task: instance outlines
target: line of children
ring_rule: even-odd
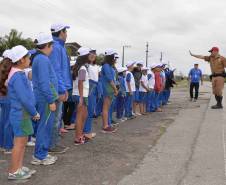
[[[76,62],[70,65],[64,44],[66,40],[68,26],[64,24],[56,24],[51,27],[51,34],[39,33],[34,42],[36,47],[31,56],[32,68],[28,75],[32,82],[29,82],[25,74],[25,69],[30,67],[30,54],[27,49],[22,46],[16,46],[4,53],[4,58],[0,65],[0,147],[6,151],[12,148],[12,158],[11,165],[9,170],[8,179],[26,179],[31,177],[36,171],[23,166],[23,159],[28,138],[34,134],[36,139],[33,157],[31,164],[36,165],[49,165],[54,164],[57,160],[57,156],[49,154],[58,154],[66,152],[67,147],[59,145],[59,132],[64,132],[62,129],[62,117],[64,122],[71,122],[71,113],[75,112],[75,133],[74,144],[78,145],[85,144],[97,134],[92,132],[92,126],[93,118],[102,114],[102,118],[103,124],[101,132],[106,133],[114,133],[117,129],[115,123],[126,121],[128,119],[132,119],[139,115],[136,104],[140,103],[140,112],[143,116],[148,112],[160,112],[162,104],[167,104],[169,96],[169,90],[168,85],[164,86],[168,78],[172,78],[170,71],[164,70],[162,65],[158,64],[152,65],[151,70],[143,66],[142,62],[129,61],[126,68],[116,68],[116,64],[119,57],[116,51],[112,49],[107,49],[104,58],[101,69],[95,64],[96,58],[96,50],[85,47],[81,47],[78,51],[78,56]],[[67,102],[70,90],[71,92],[71,102],[74,106],[76,111],[70,109],[69,119],[62,116],[63,102]],[[114,112],[116,113],[117,122],[113,118]],[[70,129],[73,127],[66,127]]]

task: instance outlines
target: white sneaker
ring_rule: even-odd
[[[30,147],[34,147],[35,146],[35,142],[34,141],[30,141],[26,143],[28,144],[26,146]]]
[[[123,117],[122,120],[126,121],[129,120],[125,117]]]
[[[13,151],[9,149],[5,149],[4,152],[4,154],[8,155],[6,154],[11,154],[12,152]]]
[[[137,116],[141,116],[141,114],[139,113],[134,114]]]
[[[42,160],[40,160],[36,158],[33,156],[33,161],[32,159],[31,164],[36,165],[50,165],[54,164],[57,160],[57,157],[56,156],[52,156],[48,154],[46,158]]]
[[[16,172],[12,173],[8,173],[8,179],[11,180],[22,180],[29,179],[31,176],[31,174],[26,172],[21,169],[18,169]]]
[[[29,169],[28,167],[23,166],[21,169],[25,172],[31,174],[29,175],[34,175],[36,172],[37,171],[33,169]]]

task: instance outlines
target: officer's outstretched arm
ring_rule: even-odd
[[[205,59],[205,56],[192,54],[193,53],[189,50],[190,55],[196,58],[201,59]]]

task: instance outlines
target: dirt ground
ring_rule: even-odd
[[[16,184],[35,185],[115,185],[126,175],[131,174],[136,167],[140,164],[145,155],[156,142],[161,135],[167,131],[167,127],[173,122],[181,109],[195,108],[200,105],[208,102],[209,99],[201,96],[207,92],[202,92],[198,103],[190,103],[188,100],[188,93],[186,88],[178,88],[173,90],[170,105],[165,106],[162,113],[152,113],[146,116],[141,116],[129,121],[120,124],[117,133],[108,135],[103,134],[100,132],[101,128],[101,119],[99,118],[94,121],[94,130],[97,134],[95,140],[83,146],[73,146],[73,131],[63,136],[62,142],[70,148],[66,154],[58,155],[59,159],[56,164],[49,166],[33,166],[29,163],[31,159],[33,148],[27,148],[25,160],[25,166],[31,167],[37,170],[37,174],[33,176],[30,180],[18,182],[12,182],[7,180],[7,174],[6,172],[10,156],[4,155],[0,152],[0,185]]]

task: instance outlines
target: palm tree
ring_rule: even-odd
[[[4,36],[5,37],[0,37],[0,54],[3,55],[1,54],[5,51],[3,50],[9,49],[17,45],[22,45],[26,47],[27,49],[31,49],[34,48],[34,44],[31,38],[22,38],[22,32],[18,32],[16,29],[12,29],[9,34]]]

